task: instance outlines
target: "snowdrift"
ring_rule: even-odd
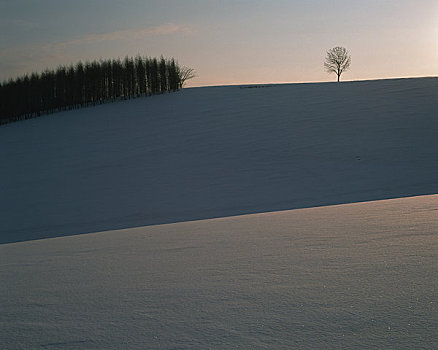
[[[238,86],[195,88],[149,98],[126,101],[46,116],[0,127],[0,159],[2,167],[0,174],[0,243],[26,240],[189,220],[427,194],[438,193],[438,129],[437,106],[438,77],[355,82],[272,85],[257,89]]]
[[[436,287],[438,252],[438,194],[362,203],[357,203],[134,228],[122,230],[0,245],[0,349],[9,349],[224,349],[385,349],[398,350],[438,348],[437,292]]]

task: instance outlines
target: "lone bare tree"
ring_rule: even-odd
[[[327,56],[325,60],[324,66],[329,73],[333,72],[337,74],[337,80],[339,83],[341,74],[349,68],[351,63],[351,57],[348,52],[344,47],[335,47],[327,51]]]

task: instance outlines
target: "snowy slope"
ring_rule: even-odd
[[[177,221],[371,200],[422,194],[438,193],[438,117],[438,78],[423,78],[358,82],[278,85],[264,88],[243,88],[236,86],[186,89],[180,92],[56,114],[0,127],[0,243]]]
[[[438,195],[426,196],[285,211],[145,227],[91,234],[0,245],[0,348],[5,350],[22,349],[319,349],[388,349],[401,350],[438,348],[437,288],[438,262]]]

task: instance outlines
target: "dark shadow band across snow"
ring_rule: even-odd
[[[388,195],[380,197],[368,195],[361,200],[353,201],[329,201],[316,203],[303,201],[300,206],[294,207],[279,204],[267,207],[266,209],[257,208],[257,209],[248,208],[244,209],[240,208],[228,208],[221,211],[215,210],[199,212],[195,215],[185,215],[181,213],[174,214],[174,217],[157,216],[150,220],[145,221],[138,218],[123,222],[124,221],[112,221],[93,223],[78,225],[69,225],[68,227],[48,225],[40,228],[37,227],[26,229],[22,231],[13,231],[13,235],[3,235],[0,239],[0,244],[14,243],[27,241],[92,233],[125,229],[146,226],[203,220],[252,214],[272,212],[336,205],[400,198],[404,198],[418,196],[433,194],[438,194],[438,192],[434,193],[407,192],[392,196]]]
[[[129,101],[63,113],[3,126],[0,130],[0,157],[2,164],[0,175],[0,243],[7,243],[149,225],[263,212],[421,195],[438,193],[438,142],[436,135],[438,128],[436,93],[438,89],[438,78],[419,78],[341,83],[271,85],[271,89],[243,89],[234,86],[187,89],[178,93]]]

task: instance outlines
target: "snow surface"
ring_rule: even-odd
[[[438,193],[438,129],[437,104],[438,78],[423,78],[356,82],[276,85],[263,88],[244,88],[237,86],[186,89],[181,92],[60,113],[0,127],[0,243],[214,217],[417,195]]]
[[[438,193],[438,131],[437,104],[438,78],[425,78],[341,83],[275,85],[263,88],[245,88],[237,86],[187,89],[177,93],[61,113],[0,127],[0,276],[0,349],[271,349],[438,349],[437,285],[438,265],[438,195],[371,201],[386,198]],[[223,218],[141,227],[137,226],[214,217]],[[317,208],[275,211],[313,206]],[[246,213],[258,214],[226,217]]]
[[[438,287],[438,195],[425,196],[286,211],[154,226],[0,245],[0,348],[4,350],[27,349],[366,349],[438,349]]]

